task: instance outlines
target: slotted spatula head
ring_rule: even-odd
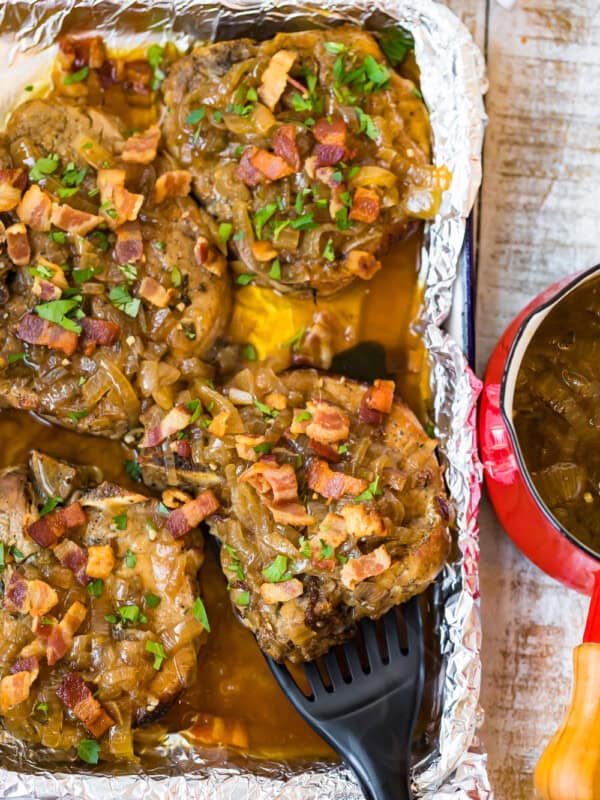
[[[297,680],[287,667],[267,657],[270,668],[283,691],[301,715],[340,755],[354,771],[368,800],[410,800],[410,756],[411,740],[422,697],[424,675],[423,640],[419,600],[416,596],[402,606],[391,610],[380,621],[364,620],[359,623],[357,636],[354,640],[334,649],[321,659],[302,665],[307,685],[301,679]]]

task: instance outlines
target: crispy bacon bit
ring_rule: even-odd
[[[115,722],[107,713],[88,687],[79,673],[69,672],[55,692],[59,698],[85,726],[90,733],[96,738],[101,737]]]
[[[272,111],[275,107],[286,87],[287,79],[288,74],[296,58],[296,54],[292,52],[282,49],[275,53],[271,58],[267,66],[262,75],[261,84],[258,88],[258,94],[264,104]]]
[[[341,457],[338,453],[336,449],[328,445],[312,439],[309,439],[308,445],[310,450],[330,462],[335,463],[339,462]]]
[[[384,521],[381,515],[377,510],[368,508],[364,503],[354,503],[346,505],[341,511],[341,514],[345,520],[348,534],[356,538],[360,538],[370,536],[386,536],[386,530]]]
[[[85,619],[87,612],[86,606],[76,600],[69,608],[64,615],[61,621],[51,626],[51,630],[47,642],[47,661],[49,666],[53,666],[59,660],[71,649],[73,642],[73,637]]]
[[[219,253],[219,256],[211,246],[207,238],[203,236],[199,236],[196,241],[194,248],[194,253],[197,264],[203,267],[216,276],[222,276],[225,270],[225,260]]]
[[[315,164],[315,168],[318,168],[335,165],[348,158],[348,151],[346,147],[342,145],[331,145],[317,144],[314,150]]]
[[[289,580],[277,583],[263,583],[260,587],[260,593],[264,602],[268,604],[275,604],[281,602],[285,602],[300,596],[303,594],[303,585],[300,580],[293,578]]]
[[[116,187],[125,187],[126,171],[123,169],[112,169],[102,169],[98,170],[96,180],[99,191],[101,204],[112,202],[113,192]]]
[[[253,188],[264,182],[265,178],[263,174],[252,164],[251,160],[259,150],[254,146],[249,146],[243,152],[240,161],[235,171],[235,176],[249,187]]]
[[[95,545],[88,548],[88,555],[85,570],[88,577],[94,579],[106,579],[111,573],[115,564],[115,559],[111,545]]]
[[[171,511],[167,519],[166,526],[173,538],[177,539],[184,536],[201,522],[216,511],[217,511],[220,505],[212,490],[205,490],[194,499],[186,503],[179,508]]]
[[[161,137],[160,126],[154,125],[144,131],[139,133],[134,134],[126,140],[122,155],[122,160],[127,163],[148,164],[152,162],[156,158],[158,146]]]
[[[173,442],[169,445],[171,451],[175,453],[182,458],[187,459],[191,458],[192,453],[190,441],[186,439],[180,439]]]
[[[175,290],[171,288],[166,290],[159,282],[153,278],[145,276],[142,280],[137,292],[138,296],[142,298],[158,308],[166,308],[173,299],[175,294]]]
[[[346,146],[347,128],[345,121],[340,117],[336,116],[331,118],[322,118],[318,119],[312,129],[312,132],[317,142],[323,145],[340,146]]]
[[[48,584],[40,580],[27,580],[15,570],[12,574],[4,594],[4,605],[10,612],[29,613],[33,616],[40,616],[45,614],[53,608],[58,602],[58,596],[54,589]]]
[[[250,164],[260,172],[269,181],[275,181],[294,174],[295,170],[281,157],[261,148],[256,148],[255,152],[249,158]]]
[[[67,356],[71,356],[76,351],[78,339],[76,332],[66,330],[57,324],[43,319],[34,314],[27,314],[21,320],[15,334],[20,339],[30,344],[46,346],[51,349],[60,350]]]
[[[227,431],[227,424],[230,418],[231,414],[229,411],[222,411],[213,418],[208,427],[208,432],[220,439],[224,437]]]
[[[347,540],[348,536],[345,519],[341,515],[329,512],[321,522],[318,533],[318,537],[334,548],[337,547]]]
[[[92,69],[98,69],[103,66],[106,56],[106,51],[102,37],[98,36],[82,38],[67,36],[59,40],[59,50],[58,61],[63,70],[68,71],[77,71],[85,66],[89,66]]]
[[[77,544],[73,541],[69,539],[63,539],[53,550],[54,554],[61,564],[73,572],[77,581],[83,585],[87,585],[90,580],[86,573],[87,556],[85,551]]]
[[[381,425],[383,422],[383,413],[368,407],[365,403],[365,397],[367,393],[365,393],[360,405],[358,415],[360,421],[366,424],[375,425]]]
[[[144,253],[141,229],[138,222],[132,221],[128,221],[117,227],[115,231],[116,235],[115,258],[118,264],[134,263],[142,259]]]
[[[86,356],[90,356],[94,353],[97,346],[111,346],[118,340],[121,330],[119,324],[109,321],[90,318],[86,317],[81,320],[80,324],[82,331],[80,338],[80,346]]]
[[[0,212],[6,212],[15,208],[20,202],[23,190],[26,186],[27,178],[23,169],[2,169],[0,172]]]
[[[324,497],[334,499],[338,499],[347,494],[352,496],[356,496],[367,489],[368,485],[367,481],[331,469],[327,462],[320,460],[312,462],[307,472],[307,482],[309,488]]]
[[[391,565],[391,559],[384,545],[378,548],[369,554],[350,559],[342,568],[341,573],[341,581],[349,590],[353,590],[357,584],[370,577],[376,576],[387,570]]]
[[[292,466],[288,464],[279,466],[275,463],[263,460],[254,464],[239,476],[240,482],[248,482],[253,486],[271,512],[276,522],[302,527],[313,523],[315,518],[308,514],[304,506],[299,502],[297,480],[295,472]]]
[[[293,168],[294,172],[299,172],[302,165],[299,151],[296,140],[297,133],[296,128],[293,124],[286,124],[277,129],[273,138],[273,149],[274,153],[282,158]]]
[[[34,673],[36,677],[39,673],[39,659],[34,655],[24,656],[20,655],[15,663],[11,666],[10,671],[11,674],[15,674],[19,672],[29,672]]]
[[[376,190],[360,187],[355,190],[353,197],[351,209],[349,215],[350,219],[366,223],[372,223],[376,221],[379,215],[381,208],[381,198]]]
[[[35,276],[32,286],[32,294],[45,302],[58,299],[62,296],[62,290],[52,282]]]
[[[27,230],[25,224],[21,222],[12,225],[6,228],[5,234],[7,242],[7,249],[8,255],[13,264],[20,266],[27,265],[31,259],[31,250],[27,235]]]
[[[254,448],[266,442],[266,438],[261,435],[247,435],[241,434],[235,436],[235,443],[236,451],[239,457],[247,461],[257,461],[260,455]]]
[[[172,408],[165,416],[158,425],[151,429],[147,432],[144,439],[141,444],[141,448],[153,447],[159,445],[170,436],[186,428],[190,423],[192,416],[192,412],[188,411],[183,403]]]
[[[361,278],[367,280],[371,279],[374,275],[381,267],[381,263],[377,260],[373,254],[367,251],[357,250],[353,250],[346,256],[346,264],[349,271]]]
[[[62,205],[54,203],[52,206],[51,221],[53,225],[62,230],[82,236],[86,235],[99,225],[106,221],[103,217],[75,209],[68,205]]]
[[[74,503],[68,506],[56,510],[37,520],[28,526],[27,533],[40,547],[47,547],[55,544],[69,530],[75,529],[86,525],[87,519],[85,512],[79,503]]]
[[[31,686],[37,675],[29,671],[21,671],[14,674],[8,675],[0,680],[0,713],[4,714],[9,710],[23,702],[29,697]]]
[[[174,196],[185,197],[190,193],[191,187],[191,173],[186,170],[173,170],[164,173],[157,178],[154,189],[154,202],[157,204],[161,203],[168,197],[176,197]]]
[[[350,428],[350,421],[348,415],[338,407],[325,401],[307,401],[307,409],[311,416],[307,423],[305,431],[308,437],[324,444],[330,444],[348,439]]]
[[[360,405],[364,404],[367,408],[383,413],[390,413],[393,404],[395,388],[395,381],[382,380],[376,379],[373,386],[369,388],[363,397]]]
[[[265,396],[264,401],[269,408],[274,409],[279,411],[283,410],[287,408],[287,400],[286,395],[280,392],[271,392]]]
[[[146,59],[137,59],[125,62],[123,66],[123,88],[128,92],[147,97],[151,99],[152,92],[151,85],[153,78],[153,69]],[[128,98],[133,105],[135,98]]]
[[[125,222],[132,222],[136,220],[144,201],[144,195],[129,192],[127,189],[121,186],[116,186],[113,191],[112,200],[114,210],[117,215],[116,220],[109,216],[110,221],[115,227],[119,227]]]
[[[49,231],[51,226],[51,217],[53,209],[53,202],[51,196],[42,190],[37,184],[33,184],[25,193],[16,209],[16,213],[20,220],[34,230],[39,231]]]
[[[247,729],[244,723],[236,719],[229,719],[212,715],[204,712],[200,715],[197,715],[192,726],[181,732],[183,736],[191,741],[206,745],[214,745],[218,744],[247,749],[249,745],[249,738]]]
[[[43,618],[36,616],[32,618],[32,631],[38,639],[26,646],[21,652],[21,656],[28,656],[32,654],[45,656],[46,652],[46,647],[44,642],[39,640],[47,640],[50,635],[52,626],[58,623],[58,619],[53,615],[46,614]]]
[[[48,279],[62,289],[68,288],[69,284],[62,267],[41,256],[38,256],[37,261],[38,267],[44,267],[52,273],[52,277]]]
[[[263,262],[269,261],[277,257],[278,252],[269,241],[259,240],[252,244],[251,248],[253,255],[258,261]]]

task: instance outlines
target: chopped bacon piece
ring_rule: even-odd
[[[38,654],[46,656],[46,647],[44,642],[38,640],[47,640],[50,635],[52,626],[58,623],[58,619],[53,615],[46,614],[43,618],[36,616],[32,618],[32,632],[39,638],[25,647],[21,652],[21,656],[29,655],[33,654],[37,656]]]
[[[13,209],[19,204],[22,194],[27,182],[27,177],[23,169],[0,169],[0,212],[6,212]]]
[[[4,605],[10,612],[29,613],[33,616],[43,616],[58,603],[58,595],[50,585],[40,580],[27,580],[19,573],[15,571],[12,574],[4,594]]]
[[[188,411],[183,403],[172,408],[165,416],[158,425],[148,431],[145,436],[141,444],[142,448],[153,447],[161,443],[170,436],[184,429],[189,425],[192,418],[192,412]]]
[[[14,674],[8,675],[0,680],[0,713],[5,714],[7,711],[25,701],[29,696],[31,686],[37,675],[29,671],[21,671]]]
[[[297,133],[296,128],[293,124],[283,124],[276,132],[273,138],[273,149],[274,153],[284,159],[295,172],[299,172],[301,168],[301,159],[296,140]]]
[[[96,180],[100,195],[101,205],[112,201],[113,194],[115,187],[125,187],[126,173],[125,169],[108,168],[98,170]]]
[[[129,192],[125,187],[126,171],[122,169],[100,169],[97,174],[97,185],[100,191],[100,198],[101,202],[100,213],[108,225],[114,229],[119,228],[124,224],[136,220],[144,200],[144,195]]]
[[[51,630],[47,642],[47,661],[49,666],[53,666],[59,660],[71,649],[73,642],[73,637],[85,619],[87,614],[87,609],[81,602],[75,601],[69,608],[64,615],[61,621],[51,626]]]
[[[310,450],[328,461],[335,463],[340,461],[341,457],[337,450],[329,445],[310,438],[308,444]]]
[[[236,451],[239,457],[247,461],[257,461],[260,455],[254,448],[266,442],[266,438],[261,435],[247,435],[241,434],[235,436],[235,443]]]
[[[227,431],[227,424],[231,414],[229,411],[222,411],[215,416],[210,423],[207,430],[213,435],[222,439],[225,435]]]
[[[263,262],[269,261],[277,257],[278,252],[269,241],[258,240],[252,244],[251,248],[253,255],[258,261]]]
[[[221,277],[224,273],[226,266],[225,260],[219,252],[219,254],[211,247],[207,238],[203,236],[198,236],[194,248],[194,254],[197,263],[216,276]]]
[[[51,277],[47,279],[62,289],[68,288],[69,284],[62,267],[50,261],[42,256],[38,256],[37,263],[38,268],[42,267],[51,272]]]
[[[324,497],[334,499],[338,499],[347,494],[352,496],[356,496],[367,489],[368,485],[367,481],[331,469],[327,462],[320,460],[312,462],[307,472],[307,480],[309,488]]]
[[[394,399],[395,385],[394,381],[376,379],[372,387],[371,386],[366,392],[361,402],[361,406],[364,404],[367,408],[385,414],[391,411]]]
[[[42,345],[52,349],[60,350],[68,356],[72,355],[77,347],[78,338],[76,333],[65,329],[58,324],[42,319],[34,314],[27,314],[21,320],[15,334],[21,340],[34,345]]]
[[[364,503],[353,503],[345,506],[340,512],[346,523],[346,527],[349,535],[359,538],[370,536],[386,536],[386,530],[384,521],[380,513],[375,509],[368,508]]]
[[[174,196],[185,197],[190,193],[191,187],[191,173],[186,170],[173,170],[164,173],[157,178],[154,189],[154,202],[157,204],[161,203],[168,197],[176,197]]]
[[[33,184],[25,193],[16,209],[16,213],[20,220],[34,230],[39,231],[49,231],[51,226],[51,219],[53,208],[53,202],[51,196],[42,190],[37,184]]]
[[[295,472],[291,465],[285,464],[280,466],[274,463],[263,460],[254,464],[242,473],[238,479],[242,482],[248,482],[255,488],[271,512],[276,522],[293,525],[302,526],[314,523],[314,517],[308,514],[303,505],[299,502],[297,480]]]
[[[59,51],[58,60],[63,70],[75,72],[86,66],[92,69],[98,69],[102,67],[106,58],[106,52],[103,40],[101,36],[86,37],[84,38],[69,36],[65,36],[59,40]]]
[[[281,157],[261,148],[256,148],[255,152],[249,158],[250,164],[258,170],[269,181],[275,181],[294,174],[295,170]]]
[[[347,128],[345,121],[340,117],[336,116],[331,118],[321,118],[316,121],[312,129],[312,132],[317,142],[323,145],[338,146],[346,146]]]
[[[96,698],[79,673],[69,671],[56,691],[58,697],[85,726],[90,733],[96,738],[100,738],[115,722],[107,713]]]
[[[287,400],[286,395],[280,392],[271,392],[265,396],[264,401],[269,408],[274,409],[279,411],[283,410],[287,408]]]
[[[192,453],[190,441],[186,439],[179,439],[169,444],[169,449],[175,453],[182,458],[187,459],[191,458]]]
[[[337,547],[347,540],[348,536],[345,519],[341,515],[329,512],[323,519],[319,526],[318,537],[334,548]]]
[[[7,228],[5,232],[7,243],[7,249],[8,255],[13,264],[19,266],[23,266],[28,264],[31,258],[31,250],[28,239],[26,225],[21,222],[12,225]]]
[[[29,672],[34,673],[36,677],[39,673],[39,661],[36,655],[32,655],[24,656],[20,655],[15,663],[11,666],[10,671],[11,674],[15,674],[19,672]]]
[[[335,165],[348,158],[349,153],[346,147],[342,145],[331,145],[317,144],[314,150],[315,164],[315,168],[318,168]]]
[[[126,140],[122,155],[122,160],[127,163],[148,164],[152,162],[156,158],[158,146],[161,136],[159,125],[153,125],[144,131],[134,134]]]
[[[128,92],[144,96],[150,96],[153,91],[151,87],[151,82],[153,81],[154,71],[146,59],[133,59],[135,60],[125,62],[123,66],[123,88]],[[131,101],[135,98],[130,98],[130,103]]]
[[[276,52],[271,58],[261,77],[261,84],[258,88],[257,93],[264,104],[272,111],[275,107],[286,87],[288,74],[296,58],[296,53],[282,49]]]
[[[76,543],[69,539],[64,539],[55,546],[53,550],[54,554],[61,564],[73,572],[77,581],[84,586],[91,580],[86,573],[87,555],[85,551]]]
[[[352,250],[346,257],[346,264],[349,271],[357,276],[366,280],[370,280],[381,267],[381,263],[377,260],[373,254],[367,251],[357,250]]]
[[[177,539],[184,536],[203,521],[207,517],[217,511],[220,505],[212,490],[205,490],[194,499],[186,503],[179,508],[171,511],[167,519],[166,526],[173,538]]]
[[[52,282],[35,276],[32,286],[32,294],[45,302],[58,299],[62,296],[62,290]]]
[[[159,282],[153,278],[146,276],[142,280],[140,285],[137,291],[137,295],[158,308],[166,308],[172,301],[175,294],[175,290],[171,288],[166,290]]]
[[[85,570],[88,577],[94,579],[106,579],[111,573],[115,564],[115,559],[111,545],[95,545],[88,548],[88,555]]]
[[[249,743],[249,735],[245,724],[237,719],[229,719],[204,713],[196,716],[191,727],[182,731],[182,735],[193,742],[208,745],[227,745],[248,750]]]
[[[84,526],[87,522],[86,514],[79,503],[74,503],[68,506],[56,510],[37,520],[28,526],[27,533],[40,547],[47,547],[53,545],[69,530]]]
[[[116,233],[115,258],[118,264],[134,263],[142,259],[144,252],[142,235],[139,223],[132,221],[127,221],[116,228],[115,233]]]
[[[367,393],[365,393],[360,405],[358,415],[360,421],[367,424],[374,425],[381,425],[383,422],[383,413],[367,406],[365,402],[365,397]]]
[[[348,439],[350,428],[350,421],[348,415],[338,407],[325,401],[307,401],[307,409],[311,416],[307,423],[305,431],[308,437],[318,442],[325,444],[335,443]]]
[[[110,222],[114,223],[114,227],[119,227],[125,222],[134,222],[137,218],[144,201],[144,195],[130,192],[125,188],[121,186],[116,186],[113,191],[112,200],[114,210],[117,215],[116,220],[109,216]]]
[[[351,559],[342,567],[341,574],[341,580],[344,586],[351,590],[355,588],[357,584],[370,577],[376,576],[387,570],[391,565],[391,559],[384,545],[382,545],[371,553]]]
[[[303,585],[300,580],[293,578],[289,580],[277,583],[263,583],[260,587],[260,593],[264,602],[268,604],[275,604],[281,602],[285,602],[300,596],[303,594]]]
[[[349,215],[350,219],[366,223],[372,223],[376,221],[379,215],[381,208],[381,198],[376,190],[360,187],[355,190],[353,197],[351,209]]]
[[[82,332],[80,338],[80,345],[85,355],[90,356],[95,352],[96,346],[111,346],[118,340],[121,330],[119,324],[109,321],[96,319],[85,317],[80,322]]]
[[[59,229],[82,236],[84,236],[106,220],[103,217],[75,209],[68,205],[62,205],[55,203],[52,206],[51,222]]]
[[[240,161],[235,171],[235,176],[249,187],[253,188],[257,186],[265,180],[265,176],[253,165],[251,160],[259,150],[254,146],[249,146],[243,152]]]

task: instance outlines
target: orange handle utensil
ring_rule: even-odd
[[[537,797],[541,800],[600,800],[600,571],[595,575],[595,586],[584,636],[584,642],[574,649],[574,683],[572,701],[562,725],[548,745],[541,757],[535,772],[534,781]]]

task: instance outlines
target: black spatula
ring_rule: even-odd
[[[302,665],[310,690],[303,691],[286,666],[267,658],[270,668],[283,691],[301,715],[340,755],[354,771],[368,800],[411,800],[410,779],[410,762],[411,739],[421,700],[424,680],[423,640],[419,598],[415,597],[402,606],[389,612],[379,621],[363,620],[359,625],[359,633],[356,639],[331,651],[320,660]]]

